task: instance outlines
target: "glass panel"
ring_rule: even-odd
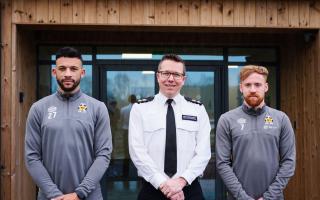
[[[206,48],[184,47],[155,47],[111,47],[97,47],[97,53],[96,57],[98,60],[101,59],[111,60],[131,59],[160,60],[165,53],[174,53],[179,55],[185,60],[210,60],[223,61],[223,52],[222,48]]]
[[[90,96],[92,96],[92,65],[83,65],[83,66],[85,70],[85,75],[81,80],[80,85],[81,91]],[[51,93],[52,93],[56,92],[57,88],[57,85],[56,78],[52,76],[51,79]],[[56,67],[54,66],[56,65],[52,65],[52,68]]]
[[[229,94],[229,110],[233,109],[241,105],[243,100],[241,92],[239,90],[240,77],[239,76],[240,70],[244,65],[239,66],[237,65],[230,65],[228,66],[229,88],[228,92]],[[267,67],[267,68],[269,72],[268,82],[269,86],[269,90],[266,95],[265,100],[267,105],[271,107],[276,108],[277,104],[277,94],[276,71],[276,67],[272,66],[273,67]]]
[[[276,49],[272,48],[230,48],[229,50],[228,61],[231,62],[248,62],[252,63],[261,62],[276,62],[277,58],[276,53]]]
[[[50,90],[51,81],[50,83],[51,77],[51,66],[49,65],[40,65],[39,68],[39,79],[38,86],[39,90],[38,91],[39,99],[49,95],[51,94],[51,88]]]
[[[209,116],[211,127],[210,139],[211,141],[211,151],[214,153],[215,147],[214,142],[215,134],[214,128],[215,128],[214,95],[215,82],[214,81],[214,72],[206,71],[201,72],[187,72],[187,79],[183,88],[181,91],[181,94],[201,101],[204,105]],[[205,199],[215,199],[215,160],[213,155],[211,158],[202,178],[200,180],[200,184],[201,184]]]
[[[140,188],[136,169],[132,162],[129,160],[128,139],[128,133],[127,124],[125,112],[130,112],[130,108],[126,107],[129,103],[129,96],[133,94],[139,99],[155,95],[155,75],[153,71],[105,71],[106,81],[106,86],[102,86],[106,89],[104,99],[108,108],[110,119],[112,133],[113,147],[112,160],[106,174],[101,182],[104,195],[104,199],[114,199],[119,200],[136,199]],[[108,194],[106,198],[106,190]]]

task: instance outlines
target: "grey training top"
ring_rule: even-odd
[[[262,197],[266,200],[283,200],[283,190],[287,184],[290,177],[294,175],[296,157],[295,146],[295,136],[289,119],[285,113],[265,106],[261,109],[257,110],[250,109],[244,105],[222,115],[218,122],[216,134],[216,159],[217,169],[221,177],[228,189],[231,195],[228,199],[249,200],[257,199]]]
[[[81,195],[85,196],[87,200],[98,200],[102,199],[101,189],[99,182],[103,175],[109,164],[112,148],[110,124],[107,108],[103,103],[96,100],[79,91],[71,97],[64,97],[58,92],[42,99],[33,104],[29,112],[26,126],[25,147],[25,158],[26,166],[31,176],[40,189],[38,195],[38,200],[47,200],[65,194],[77,191]]]

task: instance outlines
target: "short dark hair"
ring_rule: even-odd
[[[73,58],[77,58],[81,60],[81,62],[83,61],[82,58],[81,54],[76,48],[72,47],[63,47],[59,49],[56,53],[56,60],[61,57]]]
[[[186,69],[184,60],[179,56],[175,54],[165,54],[160,61],[158,67],[158,71],[160,70],[162,62],[166,60],[170,60],[175,62],[182,63],[183,65],[183,74],[187,73],[186,72]]]

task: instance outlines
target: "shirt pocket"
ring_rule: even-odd
[[[183,120],[176,123],[176,124],[178,131],[182,133],[190,134],[194,134],[199,130],[199,126],[198,121]]]
[[[162,117],[156,116],[146,116],[145,120],[144,118],[143,121],[143,131],[146,133],[151,133],[158,132],[164,129],[165,129],[165,122],[160,118]]]

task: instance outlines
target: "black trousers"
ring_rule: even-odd
[[[138,196],[138,200],[169,200],[165,196],[161,191],[154,188],[150,183],[145,181],[146,180],[142,180],[142,188]],[[183,190],[185,198],[185,200],[204,200],[204,198],[200,184],[197,178],[192,182],[192,184],[184,187]]]

